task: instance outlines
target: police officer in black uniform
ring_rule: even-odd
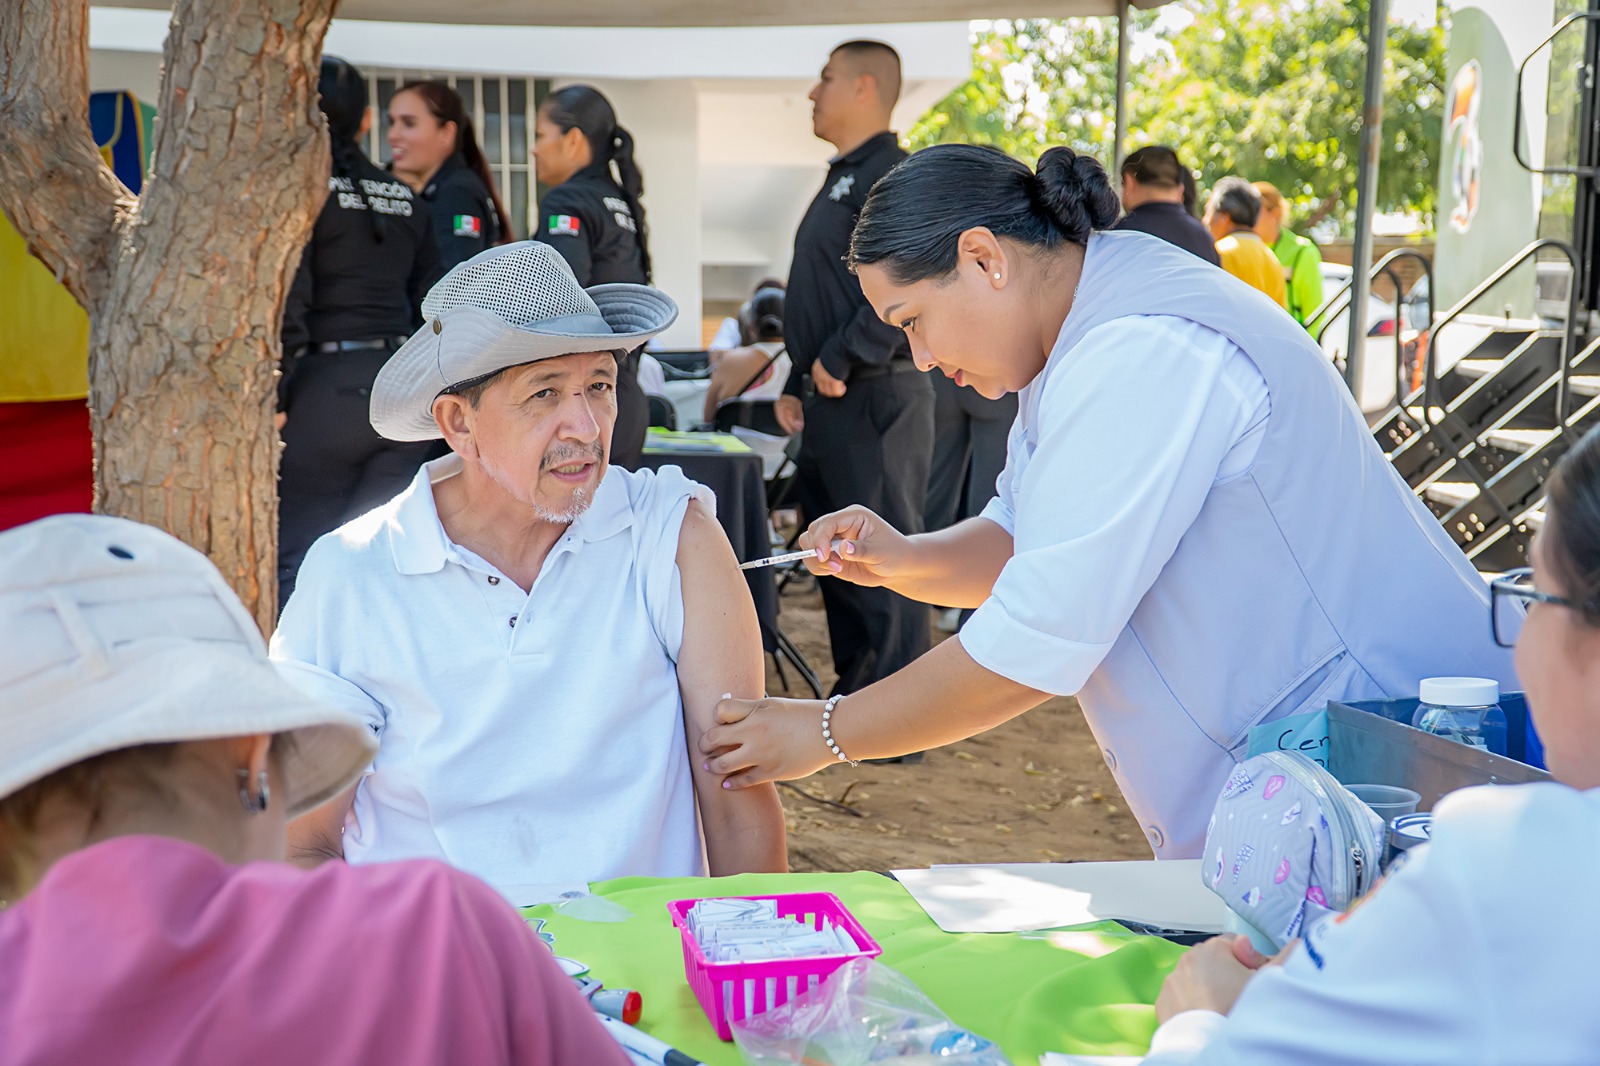
[[[896,528],[922,530],[932,448],[934,395],[928,378],[916,371],[903,333],[879,320],[845,263],[850,237],[872,184],[905,156],[887,125],[900,85],[900,58],[886,43],[854,40],[834,49],[812,94],[814,133],[839,149],[824,184],[797,230],[786,305],[786,338],[794,367],[777,412],[789,432],[803,427],[799,464],[798,497],[809,519],[855,504],[869,507]],[[886,590],[827,580],[820,582],[838,680],[834,694],[852,693],[910,663],[930,647],[928,607]],[[804,375],[811,378],[817,393],[801,403]]]
[[[650,284],[652,272],[643,209],[639,201],[643,188],[631,134],[617,123],[612,105],[596,88],[577,84],[553,92],[539,107],[531,153],[539,182],[551,187],[540,199],[538,221],[531,238],[550,245],[564,257],[582,286],[616,283]],[[610,463],[636,470],[641,460],[648,419],[648,402],[638,382],[638,351],[618,360],[617,411]]]
[[[502,243],[507,235],[504,209],[495,192],[492,174],[476,138],[472,122],[458,93],[440,80],[412,81],[400,87],[390,99],[388,141],[392,157],[391,167],[428,205],[443,272],[487,249]]]
[[[335,57],[323,57],[320,80],[321,107],[329,123],[333,162],[329,192],[301,260],[286,303],[283,327],[284,374],[280,380],[280,423],[284,446],[280,466],[279,603],[286,603],[302,558],[314,539],[397,494],[411,480],[431,444],[389,441],[378,436],[368,421],[368,398],[374,378],[388,357],[420,323],[420,302],[440,271],[428,214],[405,184],[367,159],[356,142],[370,124],[365,80],[353,66]]]

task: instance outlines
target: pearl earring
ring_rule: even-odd
[[[992,277],[996,280],[1000,280],[1001,276],[1000,272],[994,272]]]

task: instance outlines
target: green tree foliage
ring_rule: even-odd
[[[1198,173],[1202,187],[1230,173],[1273,182],[1294,202],[1303,221],[1327,215],[1346,226],[1353,215],[1364,80],[1366,4],[1335,0],[1182,0],[1172,7],[1132,15],[1128,148],[1157,142],[1174,146]],[[1051,145],[1062,143],[1110,162],[1113,131],[1116,31],[1113,19],[997,21],[975,33],[973,75],[912,128],[908,137],[912,149],[950,140],[989,144],[1030,161]],[[1441,5],[1439,26],[1430,29],[1390,26],[1378,198],[1379,210],[1413,212],[1432,219],[1444,96],[1446,13]]]

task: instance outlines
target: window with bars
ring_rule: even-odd
[[[366,146],[370,158],[381,163],[388,159],[388,103],[399,86],[414,80],[439,79],[452,86],[464,100],[508,215],[512,237],[526,239],[536,203],[530,150],[536,110],[549,91],[549,80],[511,77],[490,77],[407,70],[369,70],[369,97],[374,108],[374,120]]]

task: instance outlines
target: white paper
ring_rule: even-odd
[[[941,929],[947,932],[1011,932],[1054,928],[1111,919],[1127,919],[1165,928],[1220,933],[1226,908],[1222,900],[1202,884],[1199,859],[1121,862],[943,865],[923,870],[895,870],[894,874]]]

